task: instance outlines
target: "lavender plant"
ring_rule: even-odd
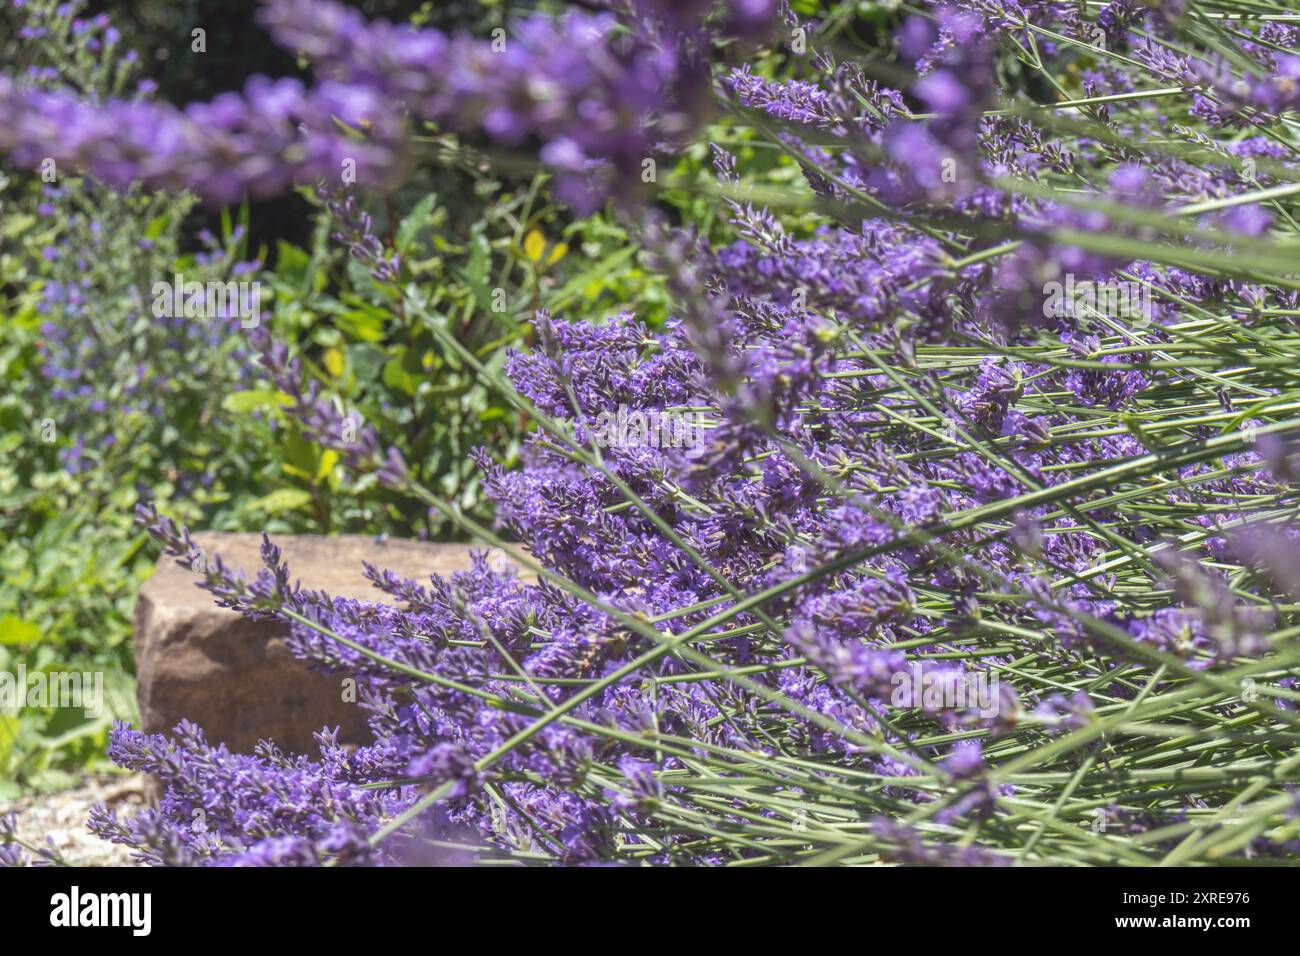
[[[889,46],[850,54],[832,41],[842,19],[803,24],[786,8],[766,57],[728,68],[719,23],[753,25],[766,4],[735,3],[709,21],[705,5],[620,4],[625,36],[662,54],[628,96],[603,44],[567,42],[575,21],[520,27],[523,75],[486,82],[489,49],[458,42],[449,73],[427,66],[447,38],[365,23],[331,4],[270,3],[269,23],[329,75],[419,116],[515,142],[536,133],[570,200],[617,195],[674,297],[674,317],[654,328],[627,312],[598,325],[536,318],[536,347],[514,354],[502,375],[449,334],[441,317],[383,266],[392,250],[370,246],[377,281],[449,351],[536,425],[517,472],[481,460],[498,518],[490,528],[417,478],[374,429],[344,444],[345,414],[313,392],[285,345],[257,336],[266,376],[296,401],[303,427],[361,471],[433,508],[531,572],[524,578],[480,555],[471,571],[421,583],[369,568],[385,601],[354,601],[300,588],[268,537],[259,576],[248,582],[215,558],[196,566],[189,532],[147,505],[140,521],[226,607],[291,623],[294,653],[361,686],[375,739],[352,752],[322,729],[319,756],[231,753],[186,723],[170,737],[117,729],[112,758],[164,780],[161,804],[128,820],[100,810],[92,827],[157,864],[271,865],[356,864],[497,858],[521,863],[642,862],[734,865],[898,862],[931,865],[1257,863],[1296,858],[1297,678],[1296,480],[1300,480],[1296,382],[1295,29],[1280,4],[1006,3],[972,0],[900,18]],[[686,133],[698,123],[692,90],[717,111],[714,181],[688,183],[726,205],[732,235],[722,243],[627,205],[649,184],[625,182],[647,152],[644,129]],[[585,70],[574,116],[589,105],[594,139],[577,140],[546,107],[572,103],[549,65]],[[741,154],[775,150],[804,175],[804,187],[775,189],[746,175]],[[650,413],[697,416],[690,442],[651,438]],[[645,122],[601,112],[620,101]]]

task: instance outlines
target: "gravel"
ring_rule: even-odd
[[[86,824],[91,807],[104,802],[128,816],[149,802],[150,786],[146,775],[130,776],[91,776],[83,779],[77,787],[59,792],[28,795],[13,801],[0,803],[0,817],[14,811],[17,815],[17,837],[29,846],[45,846],[50,839],[67,863],[79,866],[133,866],[129,849],[101,840],[88,830]]]

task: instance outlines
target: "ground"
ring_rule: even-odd
[[[129,849],[100,840],[87,829],[86,823],[91,807],[102,802],[130,814],[147,802],[149,785],[148,778],[142,775],[128,777],[103,775],[86,777],[74,788],[58,792],[29,795],[13,801],[0,802],[0,817],[14,811],[17,815],[17,830],[19,838],[29,845],[45,845],[48,837],[69,864],[82,866],[132,866]]]

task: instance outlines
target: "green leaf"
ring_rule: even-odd
[[[167,227],[169,221],[168,216],[165,214],[152,219],[147,226],[145,230],[145,238],[152,240],[156,240],[163,234]]]
[[[282,464],[287,470],[294,469],[296,473],[309,479],[315,475],[318,468],[320,451],[317,445],[304,436],[299,429],[293,428],[287,434],[282,445]]]
[[[492,308],[492,292],[487,281],[490,268],[491,251],[488,241],[480,229],[476,229],[469,242],[470,255],[466,266],[453,268],[453,272],[469,287],[479,305],[487,310]]]
[[[398,357],[391,360],[385,365],[383,373],[383,381],[386,386],[410,396],[414,396],[418,382],[414,375],[404,367],[403,358],[406,350],[403,349]]]
[[[350,339],[366,342],[380,342],[384,336],[385,313],[372,307],[364,306],[336,313],[335,323]]]
[[[348,361],[354,371],[356,377],[359,382],[370,383],[381,374],[381,369],[388,359],[387,354],[381,349],[367,343],[355,343],[347,347]]]
[[[41,636],[41,628],[35,623],[10,613],[0,616],[0,644],[7,645],[30,644],[39,640]]]
[[[403,255],[407,255],[409,247],[414,243],[421,229],[428,225],[437,201],[436,194],[431,193],[420,200],[399,225],[396,236],[396,247]]]
[[[15,213],[6,215],[0,222],[0,235],[11,237],[16,237],[36,223],[38,218],[29,214]]]
[[[251,389],[232,393],[224,398],[222,402],[223,409],[236,413],[244,413],[288,406],[293,402],[292,397],[278,390],[262,389]]]
[[[311,261],[308,253],[298,247],[284,241],[280,241],[277,246],[277,254],[276,275],[287,281],[292,285],[301,288],[305,288],[305,280]]]
[[[0,715],[0,772],[7,772],[10,757],[14,750],[19,731],[19,719],[14,716]],[[1,797],[4,792],[0,792]]]
[[[250,502],[251,507],[273,516],[300,509],[310,505],[313,499],[311,493],[302,489],[292,488],[283,488]]]
[[[313,479],[313,484],[319,485],[321,481],[330,475],[340,459],[340,454],[333,449],[327,449],[322,452],[319,466],[316,474]]]

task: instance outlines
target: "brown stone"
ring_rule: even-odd
[[[262,737],[272,739],[286,752],[318,753],[311,735],[323,727],[340,727],[341,742],[360,743],[367,739],[364,711],[356,704],[343,702],[342,677],[313,671],[290,654],[284,642],[289,627],[277,622],[251,621],[233,611],[215,606],[212,595],[196,586],[197,576],[165,556],[139,595],[134,615],[138,697],[143,728],[149,732],[168,731],[184,718],[202,726],[210,743],[224,743],[237,752],[249,752]],[[363,560],[424,584],[432,573],[446,574],[468,567],[470,547],[389,539],[381,543],[368,536],[281,535],[273,539],[281,547],[292,577],[305,587],[339,596],[388,602],[394,599],[374,588],[364,576]],[[215,553],[251,581],[260,568],[260,534],[200,533],[194,539],[209,559]]]

